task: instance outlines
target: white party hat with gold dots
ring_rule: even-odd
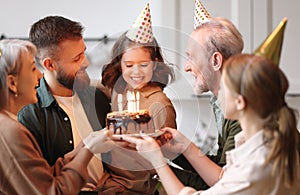
[[[138,17],[135,22],[125,35],[132,41],[144,44],[153,41],[152,25],[151,18],[149,3],[147,3],[145,7]]]
[[[195,0],[195,4],[194,17],[194,29],[195,29],[202,24],[210,20],[211,16],[210,15],[205,8],[201,3],[199,0]]]

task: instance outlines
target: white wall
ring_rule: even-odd
[[[84,25],[86,29],[84,35],[87,37],[99,37],[105,34],[113,35],[127,29],[134,21],[147,2],[150,2],[151,10],[153,16],[154,24],[159,25],[161,24],[161,4],[159,0],[152,0],[148,1],[142,0],[138,1],[122,0],[85,0],[87,1],[79,0],[53,0],[49,1],[41,0],[9,0],[11,1],[4,0],[0,0],[1,5],[0,20],[1,29],[0,33],[4,33],[8,36],[12,37],[23,37],[28,35],[28,31],[32,23],[48,15],[61,15],[80,22]]]

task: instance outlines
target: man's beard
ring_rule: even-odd
[[[73,90],[74,88],[75,92],[77,90],[82,90],[89,86],[90,84],[90,79],[87,73],[88,72],[83,72],[77,73],[75,77],[70,75],[65,74],[63,71],[59,70],[58,69],[57,75],[57,79],[60,84],[67,88]]]

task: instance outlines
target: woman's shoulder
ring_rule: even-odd
[[[4,136],[8,137],[12,140],[21,140],[25,138],[26,137],[32,137],[32,136],[29,130],[18,121],[13,119],[6,115],[2,113],[0,113],[0,129],[2,136]]]
[[[39,150],[38,144],[37,144],[35,139],[28,129],[22,125],[22,124],[15,120],[7,116],[0,113],[0,135],[2,142],[3,145],[7,145],[10,148],[16,151],[29,150],[27,151],[32,150],[35,152],[39,152],[39,154],[41,154]]]
[[[11,144],[8,145],[15,145],[25,141],[26,140],[33,136],[31,134],[22,124],[6,115],[1,113],[0,116],[0,136],[2,137],[2,141],[4,141]]]
[[[11,117],[4,113],[0,112],[0,127],[1,131],[9,132],[10,130],[14,131],[15,129],[19,129],[22,125],[17,121],[11,118]]]

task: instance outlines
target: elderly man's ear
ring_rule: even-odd
[[[223,63],[223,57],[221,53],[219,52],[214,52],[212,56],[212,60],[213,68],[215,71],[220,71],[222,67]]]

